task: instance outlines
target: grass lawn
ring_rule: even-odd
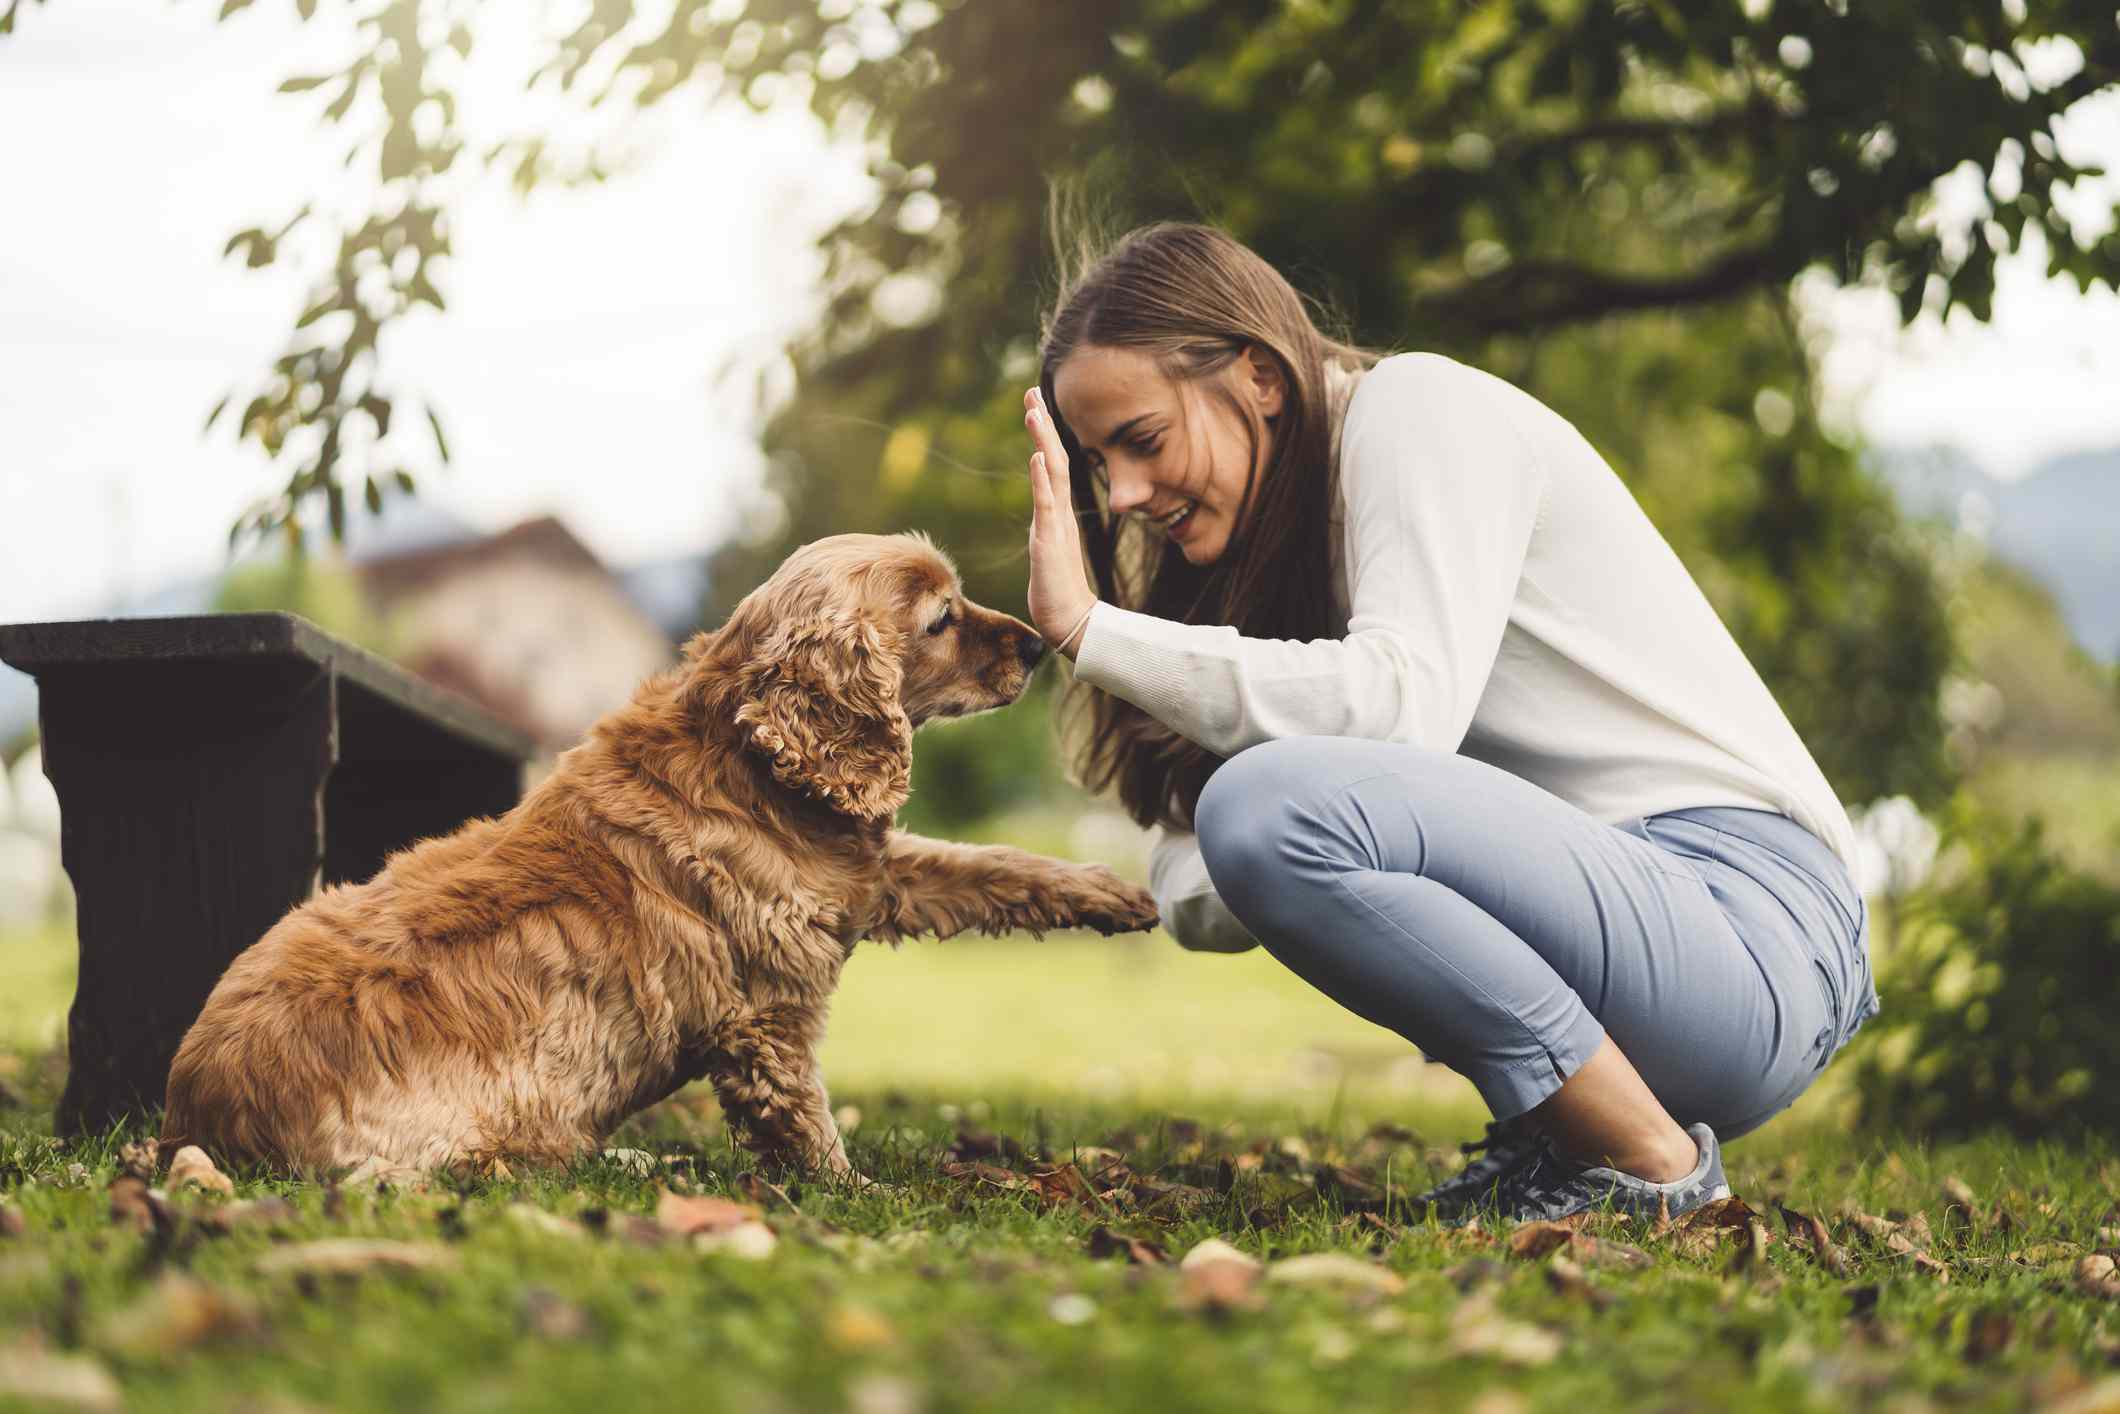
[[[613,1142],[645,1157],[601,1159],[562,1173],[436,1183],[425,1191],[332,1190],[237,1174],[234,1197],[172,1190],[164,1203],[123,1184],[115,1140],[56,1145],[47,1125],[57,1066],[36,1053],[65,997],[63,943],[0,941],[0,1078],[18,1102],[0,1116],[0,1408],[35,1381],[75,1381],[88,1406],[142,1409],[662,1409],[821,1410],[1362,1408],[1569,1409],[2120,1409],[2120,1288],[2078,1278],[2078,1264],[2120,1244],[2120,1157],[2109,1139],[2078,1150],[1995,1139],[1948,1147],[1849,1130],[1829,1089],[1727,1152],[1731,1180],[1758,1222],[1728,1207],[1728,1227],[1591,1222],[1580,1232],[1439,1230],[1394,1201],[1448,1167],[1481,1116],[1467,1086],[1310,995],[1263,957],[1187,957],[1166,945],[1060,938],[1041,943],[918,944],[858,954],[836,1008],[826,1065],[858,1165],[889,1187],[857,1194],[802,1182],[766,1189],[726,1143],[710,1096],[691,1090],[650,1111]],[[677,1233],[731,1215],[664,1200],[665,1192],[757,1202],[775,1240]],[[1262,1281],[1234,1264],[1180,1272],[1177,1259],[1212,1238],[1270,1264]],[[382,1240],[358,1272],[334,1275],[314,1241]],[[1306,1253],[1342,1253],[1345,1265],[1272,1265]],[[1816,1249],[1801,1214],[1822,1218],[1830,1247]]]

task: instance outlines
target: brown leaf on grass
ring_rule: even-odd
[[[1107,1226],[1099,1224],[1090,1232],[1085,1247],[1092,1258],[1103,1259],[1122,1254],[1131,1263],[1137,1265],[1161,1265],[1167,1260],[1167,1255],[1162,1247],[1154,1242],[1115,1232]]]
[[[53,1354],[33,1347],[0,1348],[0,1399],[20,1400],[26,1405],[98,1412],[123,1410],[125,1398],[117,1381],[103,1365],[87,1357]]]
[[[1917,1211],[1902,1222],[1902,1231],[1915,1246],[1925,1249],[1934,1245],[1934,1238],[1929,1221],[1924,1212]]]
[[[1969,1321],[1963,1357],[1971,1364],[1981,1364],[2002,1353],[2008,1346],[2014,1334],[2014,1320],[2008,1313],[1997,1309],[1984,1309],[1973,1313]]]
[[[1978,1208],[1978,1200],[1963,1179],[1950,1174],[1941,1180],[1940,1189],[1943,1201],[1942,1222],[1946,1228],[1971,1228]]]
[[[1904,1229],[1887,1234],[1884,1245],[1889,1252],[1905,1258],[1919,1271],[1941,1282],[1948,1283],[1950,1276],[1949,1268],[1915,1243]]]
[[[123,1175],[139,1179],[150,1186],[156,1176],[159,1162],[159,1140],[151,1137],[143,1140],[125,1143],[120,1148],[118,1156],[120,1170]]]
[[[1184,1309],[1213,1313],[1257,1309],[1263,1305],[1263,1299],[1256,1289],[1261,1276],[1258,1267],[1220,1260],[1185,1267],[1181,1271],[1178,1304]]]
[[[24,1235],[27,1230],[26,1221],[21,1213],[11,1204],[0,1202],[0,1238],[12,1238]]]
[[[681,1236],[729,1231],[746,1223],[759,1221],[763,1215],[759,1207],[715,1196],[682,1195],[663,1189],[660,1194],[655,1215],[656,1224],[672,1235]]]
[[[1758,1214],[1739,1197],[1733,1196],[1710,1202],[1659,1227],[1650,1234],[1652,1240],[1667,1241],[1680,1255],[1696,1259],[1709,1257],[1731,1242],[1749,1243],[1755,1225],[1763,1234],[1766,1228],[1758,1222]],[[1765,1239],[1772,1242],[1771,1233]]]
[[[1188,1213],[1220,1201],[1222,1195],[1211,1189],[1183,1183],[1165,1183],[1136,1176],[1131,1191],[1137,1207],[1143,1214]]]
[[[2074,1268],[2074,1287],[2080,1294],[2097,1299],[2120,1300],[2120,1266],[2110,1254],[2098,1252],[2083,1257]]]
[[[93,1343],[106,1350],[132,1358],[164,1358],[206,1344],[248,1339],[263,1333],[264,1321],[255,1303],[248,1297],[175,1273],[165,1273],[140,1300],[102,1321]]]
[[[1490,1258],[1478,1257],[1458,1263],[1444,1271],[1444,1276],[1462,1293],[1468,1293],[1478,1287],[1500,1281],[1507,1272],[1502,1264]]]
[[[1557,1292],[1565,1296],[1586,1301],[1595,1309],[1604,1309],[1613,1299],[1610,1293],[1592,1283],[1582,1267],[1565,1255],[1556,1253],[1547,1262],[1544,1269],[1548,1284]]]
[[[195,1188],[201,1191],[229,1195],[234,1193],[234,1182],[220,1171],[202,1148],[187,1145],[180,1148],[172,1159],[169,1172],[169,1183],[172,1190]]]
[[[824,1323],[824,1334],[828,1343],[837,1350],[850,1353],[868,1352],[887,1348],[897,1343],[898,1335],[891,1323],[880,1313],[868,1306],[850,1303],[837,1306],[828,1315]]]
[[[589,1231],[580,1223],[525,1202],[514,1202],[502,1209],[502,1214],[519,1226],[535,1232],[577,1240],[586,1238]]]
[[[1013,1165],[1024,1162],[1027,1156],[1021,1144],[1011,1136],[999,1135],[968,1126],[959,1129],[948,1152],[951,1159],[959,1161],[999,1159]]]
[[[356,1275],[373,1270],[420,1271],[453,1267],[456,1257],[447,1249],[435,1244],[385,1240],[344,1238],[320,1240],[281,1248],[259,1258],[254,1265],[260,1275],[304,1275],[327,1276]]]
[[[1729,1263],[1731,1273],[1749,1273],[1762,1274],[1766,1272],[1768,1250],[1772,1238],[1764,1223],[1755,1215],[1747,1220],[1744,1230],[1744,1239]]]
[[[1386,1196],[1383,1188],[1347,1168],[1330,1164],[1319,1165],[1316,1175],[1319,1193],[1331,1195],[1343,1209],[1354,1211],[1367,1209],[1382,1210]]]
[[[1536,1260],[1568,1245],[1577,1236],[1578,1220],[1532,1221],[1517,1224],[1511,1231],[1507,1240],[1507,1251],[1511,1257],[1526,1260]]]
[[[1024,1177],[1026,1185],[1046,1203],[1054,1206],[1074,1202],[1092,1210],[1098,1210],[1099,1204],[1096,1191],[1075,1163],[1069,1162],[1034,1170]]]
[[[550,1341],[571,1341],[583,1339],[592,1333],[593,1322],[586,1308],[543,1286],[531,1286],[523,1291],[519,1317],[522,1328],[531,1335]]]
[[[1401,1276],[1378,1264],[1339,1252],[1317,1252],[1282,1259],[1269,1265],[1265,1273],[1266,1281],[1301,1286],[1325,1286],[1389,1295],[1403,1291],[1406,1284]]]
[[[1193,1247],[1180,1262],[1180,1284],[1177,1299],[1181,1308],[1215,1313],[1260,1307],[1264,1298],[1255,1290],[1262,1273],[1261,1262],[1220,1240],[1210,1238]]]
[[[113,1180],[108,1191],[108,1214],[111,1223],[143,1233],[159,1230],[167,1232],[174,1226],[175,1217],[167,1202],[142,1179],[127,1175]]]
[[[1899,1230],[1900,1225],[1886,1218],[1861,1211],[1852,1207],[1842,1207],[1841,1216],[1867,1237],[1881,1244]]]
[[[1836,1277],[1845,1278],[1851,1275],[1852,1269],[1845,1252],[1833,1242],[1823,1222],[1813,1216],[1777,1204],[1786,1229],[1792,1236],[1801,1235],[1808,1243],[1814,1258],[1821,1267]]]
[[[1558,1332],[1507,1317],[1499,1313],[1492,1291],[1484,1291],[1459,1303],[1452,1316],[1448,1346],[1456,1354],[1490,1357],[1515,1366],[1536,1367],[1551,1363],[1561,1351],[1564,1341]]]
[[[791,1211],[799,1211],[796,1203],[784,1189],[754,1172],[746,1172],[736,1179],[733,1186],[761,1210],[785,1209]]]
[[[1026,1183],[1025,1176],[1011,1169],[988,1163],[972,1161],[948,1161],[940,1165],[938,1172],[946,1178],[1007,1189],[1022,1188]]]

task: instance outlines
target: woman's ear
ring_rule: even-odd
[[[1245,390],[1262,419],[1271,420],[1279,416],[1285,403],[1286,384],[1279,362],[1263,344],[1251,343],[1246,346],[1240,368]]]
[[[900,703],[902,673],[898,657],[868,621],[847,613],[780,624],[764,636],[740,672],[741,695],[735,718],[750,747],[770,758],[774,777],[788,787],[809,793],[841,812],[868,820],[889,820],[904,802],[909,790],[911,725]]]

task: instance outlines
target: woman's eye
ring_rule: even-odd
[[[1160,438],[1151,438],[1136,441],[1130,444],[1139,456],[1151,457],[1156,454],[1160,446]]]

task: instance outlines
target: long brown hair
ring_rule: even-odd
[[[1247,637],[1307,640],[1345,637],[1346,622],[1333,593],[1334,429],[1326,367],[1367,368],[1377,355],[1322,333],[1288,280],[1258,255],[1214,226],[1160,222],[1134,230],[1107,247],[1055,230],[1063,271],[1060,291],[1042,332],[1040,386],[1072,468],[1087,469],[1079,442],[1058,413],[1054,382],[1061,363],[1082,347],[1122,347],[1150,353],[1169,378],[1209,379],[1257,346],[1277,363],[1285,389],[1265,466],[1258,453],[1268,431],[1253,409],[1216,387],[1249,428],[1252,473],[1233,537],[1215,564],[1198,568],[1136,519],[1123,525],[1110,512],[1099,479],[1080,471],[1072,477],[1072,493],[1098,596],[1113,604],[1181,622],[1233,626]],[[1116,784],[1122,805],[1137,823],[1189,828],[1199,795],[1221,759],[1121,698],[1078,682],[1063,703],[1063,723],[1083,785],[1098,792]]]

